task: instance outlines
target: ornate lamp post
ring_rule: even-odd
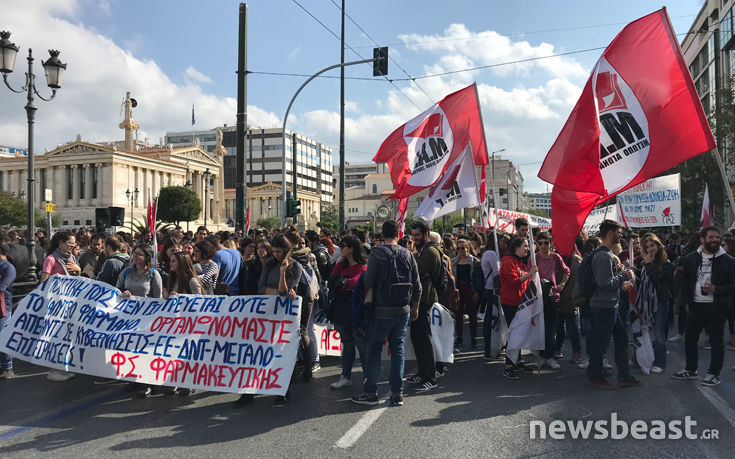
[[[130,213],[131,223],[131,232],[133,231],[134,215],[134,205],[137,201],[139,193],[139,191],[137,187],[132,191],[128,188],[125,193],[129,204],[131,209]]]
[[[47,99],[40,95],[36,87],[33,66],[32,48],[28,50],[28,70],[25,77],[25,84],[20,90],[16,90],[8,84],[7,75],[13,71],[15,61],[19,48],[9,40],[11,33],[3,30],[0,34],[0,72],[7,87],[12,91],[18,93],[27,92],[27,102],[25,108],[27,115],[28,137],[27,209],[28,213],[27,224],[27,245],[30,263],[26,276],[27,281],[34,282],[38,280],[36,272],[37,259],[35,252],[34,229],[34,206],[35,202],[34,187],[34,116],[37,109],[34,105],[34,94],[44,101],[49,101],[53,99],[61,85],[66,65],[61,62],[58,57],[60,53],[58,50],[49,50],[50,58],[43,62],[47,85],[53,90],[51,96]]]

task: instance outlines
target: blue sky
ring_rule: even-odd
[[[37,144],[47,148],[72,140],[77,133],[92,141],[119,138],[119,105],[127,89],[141,103],[135,114],[143,135],[155,143],[168,130],[190,130],[190,106],[197,105],[197,129],[234,122],[235,114],[238,1],[182,1],[4,0],[0,28],[13,32],[12,40],[23,48],[58,49],[69,66],[65,84],[56,101],[39,106]],[[391,55],[411,77],[532,57],[606,46],[627,22],[661,8],[661,1],[585,2],[579,1],[347,1],[347,12],[377,43],[389,45]],[[505,156],[521,166],[528,191],[545,190],[545,184],[535,177],[540,163],[567,117],[601,51],[594,51],[539,61],[419,80],[420,88],[406,81],[394,81],[399,90],[383,79],[372,81],[347,80],[347,161],[369,161],[382,141],[392,130],[450,92],[477,80],[490,150],[506,148]],[[248,69],[254,71],[308,74],[339,61],[339,41],[292,0],[261,0],[248,3]],[[288,126],[338,149],[339,80],[323,79],[311,83],[297,99]],[[290,97],[305,78],[253,74],[248,77],[248,99],[250,122],[263,127],[277,127]],[[7,108],[0,113],[0,145],[24,146],[23,99],[0,90],[0,103]],[[665,3],[677,34],[685,33],[702,5],[700,0],[679,0]],[[332,31],[339,35],[340,11],[331,0],[297,0]],[[347,43],[365,57],[371,55],[373,43],[347,19]],[[373,78],[369,65],[350,67],[346,76]],[[406,78],[405,72],[391,61],[389,78]],[[348,49],[346,60],[360,59]],[[19,84],[18,71],[9,79]]]

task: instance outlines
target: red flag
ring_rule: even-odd
[[[405,223],[406,218],[408,209],[408,205],[409,197],[407,197],[400,200],[398,206],[398,213],[396,217],[396,220],[398,224],[398,237],[400,238],[404,237]]]
[[[487,195],[486,174],[485,166],[483,166],[481,172],[481,178],[479,194],[481,206],[482,220],[481,224],[483,230],[487,230],[491,227],[490,222],[490,218],[487,199]]]
[[[487,165],[487,151],[476,86],[474,84],[447,96],[418,116],[398,128],[384,140],[373,161],[388,163],[393,184],[396,190],[393,198],[404,198],[434,184],[449,165],[453,163],[469,144],[472,146],[474,165]]]
[[[153,199],[153,202],[151,210],[151,216],[149,224],[149,228],[151,232],[151,233],[155,234],[156,229],[157,211],[157,203],[158,197],[157,197]]]
[[[662,9],[633,22],[624,28],[602,54],[583,90],[580,98],[546,157],[538,177],[555,185],[552,194],[555,245],[563,255],[571,253],[574,241],[591,209],[596,205],[619,193],[677,165],[686,160],[715,148],[715,143],[690,75],[671,27],[666,10]]]
[[[250,208],[251,207],[247,206],[246,217],[245,227],[245,231],[244,236],[247,236],[249,232],[250,226]]]
[[[147,205],[146,222],[146,226],[149,230],[151,226],[152,209],[150,193],[150,191],[149,190],[148,197]]]

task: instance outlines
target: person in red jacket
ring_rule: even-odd
[[[519,305],[530,280],[539,269],[535,266],[528,268],[524,261],[529,253],[529,243],[527,239],[517,236],[512,239],[508,248],[510,254],[502,258],[500,269],[500,296],[501,304],[506,321],[509,327],[518,310]],[[513,380],[519,379],[516,370],[521,364],[520,359],[516,367],[506,356],[506,367],[503,373],[504,377]]]

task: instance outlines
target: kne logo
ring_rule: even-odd
[[[408,165],[411,169],[411,175],[406,183],[413,186],[429,186],[437,180],[452,151],[453,143],[453,134],[445,113],[439,105],[435,104],[421,115],[406,123],[404,127],[404,140],[407,146]]]
[[[597,108],[600,131],[600,161],[599,165],[603,181],[608,194],[615,193],[630,183],[633,178],[640,172],[649,154],[650,144],[648,121],[640,103],[630,87],[612,65],[603,57],[598,61],[593,74],[592,86]]]

